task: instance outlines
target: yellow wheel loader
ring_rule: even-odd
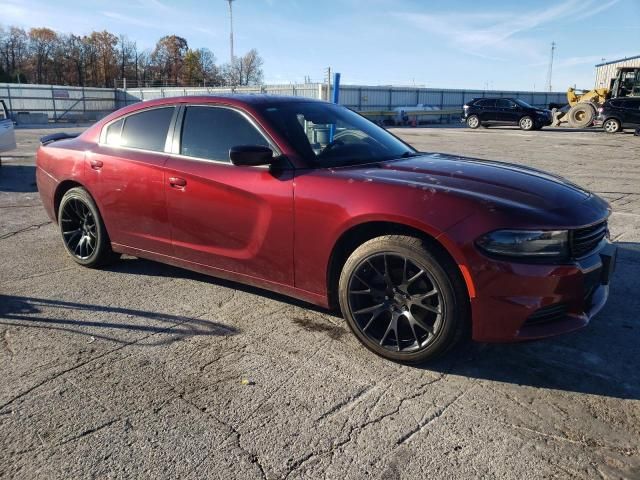
[[[567,111],[556,109],[553,110],[553,126],[559,126],[566,123],[573,128],[585,128],[591,126],[597,115],[598,108],[602,107],[605,101],[610,98],[633,96],[640,96],[640,68],[632,68],[622,67],[617,70],[616,77],[612,79],[610,88],[598,88],[590,90],[578,90],[570,87],[567,92],[567,100],[570,107]]]

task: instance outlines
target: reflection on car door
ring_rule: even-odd
[[[15,132],[13,122],[9,117],[6,107],[3,101],[0,100],[0,153],[12,150],[16,148]]]
[[[175,130],[174,154],[170,155],[166,165],[166,184],[168,211],[175,256],[192,262],[251,277],[273,280],[279,284],[293,285],[293,171],[274,172],[267,167],[235,166],[229,162],[229,148],[239,145],[264,145],[273,147],[249,118],[237,110],[220,106],[186,106],[183,111],[182,125]]]
[[[95,184],[93,193],[99,205],[112,242],[135,248],[171,256],[172,250],[169,225],[167,217],[164,166],[168,155],[164,152],[169,127],[176,109],[172,106],[144,110],[107,125],[102,133],[100,143],[93,152],[87,152],[85,171],[89,185]]]

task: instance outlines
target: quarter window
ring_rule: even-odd
[[[122,143],[120,142],[121,136],[122,127],[124,123],[124,118],[111,124],[107,127],[106,136],[106,143],[109,145],[119,146]]]
[[[248,145],[261,145],[269,147],[269,143],[259,131],[239,112],[227,108],[194,106],[186,108],[182,129],[180,154],[187,156],[210,159],[216,161],[229,162],[229,151],[233,146]]]
[[[167,107],[148,110],[128,116],[124,119],[124,124],[119,141],[119,145],[133,148],[160,152],[164,150],[168,131],[172,116],[174,111],[174,107]],[[110,143],[108,137],[111,132],[107,130],[107,142]],[[114,129],[114,140],[116,139],[115,134],[116,129]]]

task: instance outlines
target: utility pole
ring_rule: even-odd
[[[225,0],[228,2],[230,19],[230,61],[232,65],[234,61],[234,47],[233,24],[233,13],[232,2],[235,0]]]
[[[556,46],[556,44],[554,40],[551,44],[551,50],[550,59],[547,76],[547,87],[549,92],[552,92],[552,77],[553,67],[554,57]]]
[[[327,89],[326,99],[322,98],[328,101],[330,99],[331,93],[331,84],[332,68],[328,66],[325,70]]]

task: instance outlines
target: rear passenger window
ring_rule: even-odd
[[[485,100],[480,100],[478,103],[479,106],[484,107],[495,107],[495,99],[487,99]]]
[[[233,146],[248,145],[257,145],[270,146],[262,134],[239,112],[227,108],[194,106],[186,108],[182,129],[180,154],[187,156],[202,158],[225,162],[229,162],[229,151]]]
[[[167,107],[148,110],[139,113],[133,114],[125,118],[119,145],[128,147],[153,151],[164,151],[165,143],[169,127],[174,110],[174,107]]]

